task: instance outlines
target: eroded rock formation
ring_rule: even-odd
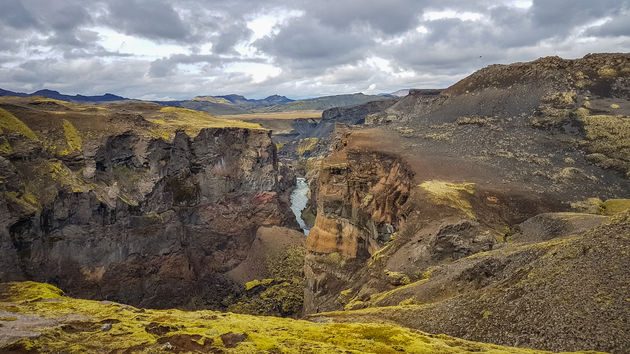
[[[238,292],[237,283],[225,274],[246,258],[257,231],[260,226],[286,226],[297,228],[296,220],[289,210],[286,187],[294,183],[292,174],[278,166],[275,147],[267,130],[234,127],[200,128],[195,135],[180,130],[158,131],[170,135],[168,139],[150,135],[154,125],[139,116],[135,117],[138,127],[127,127],[128,120],[111,107],[104,116],[71,111],[76,114],[55,115],[77,125],[82,144],[67,154],[50,148],[61,124],[50,116],[45,128],[38,124],[37,119],[48,112],[20,102],[5,107],[24,120],[24,125],[34,132],[34,140],[5,128],[11,149],[0,157],[3,166],[0,199],[1,220],[0,229],[0,280],[36,280],[56,284],[75,296],[114,300],[136,305],[162,308],[182,306],[221,308],[224,297]],[[78,119],[92,120],[95,125],[108,116],[113,123],[109,132],[95,132]]]

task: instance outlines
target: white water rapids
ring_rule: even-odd
[[[308,195],[309,189],[307,182],[306,184],[305,178],[297,177],[296,188],[292,192],[290,198],[291,205],[291,209],[295,216],[300,226],[304,230],[304,234],[308,236],[310,229],[306,225],[301,215],[302,210],[304,210],[308,201],[307,193]]]

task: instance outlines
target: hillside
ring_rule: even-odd
[[[503,347],[461,340],[443,335],[433,335],[395,325],[381,324],[351,324],[317,323],[271,317],[259,317],[210,311],[148,310],[108,301],[79,300],[64,296],[62,291],[47,284],[26,282],[0,284],[0,351],[7,353],[28,352],[149,352],[153,353],[172,352],[214,352],[226,353],[287,352],[291,353],[314,352],[339,353],[356,352],[379,353],[412,352],[469,353],[474,352],[499,353],[539,353],[538,351]]]
[[[307,240],[305,310],[316,318],[322,312],[347,309],[322,316],[336,320],[392,321],[416,328],[499,344],[551,350],[593,350],[628,352],[630,344],[627,340],[630,306],[626,298],[628,231],[628,214],[605,218],[630,207],[630,128],[630,54],[597,54],[574,60],[543,58],[532,62],[490,66],[468,77],[435,96],[413,91],[382,111],[366,115],[366,125],[335,130],[324,158],[304,163],[311,188],[311,212],[317,214]]]

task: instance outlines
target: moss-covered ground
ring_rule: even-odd
[[[183,108],[173,107],[164,107],[155,115],[147,119],[151,122],[168,128],[177,129],[184,129],[188,135],[194,136],[198,134],[201,129],[206,128],[226,128],[233,127],[238,128],[263,129],[259,124],[240,121],[217,118],[207,113]]]
[[[52,319],[55,324],[37,330],[41,335],[4,344],[0,351],[84,353],[82,352],[141,352],[150,353],[174,351],[195,352],[235,352],[244,353],[265,352],[290,353],[313,352],[332,353],[336,352],[351,353],[369,352],[376,353],[410,352],[421,353],[455,353],[474,352],[497,353],[532,353],[537,351],[471,342],[442,335],[432,335],[394,325],[361,323],[318,323],[274,317],[255,316],[207,311],[156,310],[140,309],[116,303],[74,299],[64,296],[62,291],[48,284],[29,282],[0,283],[0,310],[12,313],[11,319],[13,323],[25,314],[35,315],[46,319]],[[245,341],[233,343],[234,336]]]

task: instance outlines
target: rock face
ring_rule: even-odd
[[[336,123],[341,123],[350,125],[363,124],[367,116],[373,113],[382,111],[388,108],[398,101],[391,99],[389,100],[373,101],[359,105],[344,107],[336,107],[328,109],[322,112],[322,119],[314,129],[307,135],[302,135],[305,137],[310,137],[327,138],[333,130]]]
[[[245,259],[259,226],[298,226],[289,209],[285,188],[293,183],[293,176],[281,174],[269,130],[241,128],[202,128],[196,136],[178,130],[168,139],[148,136],[138,129],[116,132],[115,126],[126,124],[127,118],[113,118],[113,134],[99,134],[90,140],[90,130],[78,128],[83,140],[82,148],[66,155],[53,152],[35,119],[42,111],[29,109],[26,113],[14,106],[7,106],[35,131],[37,140],[29,140],[12,131],[5,131],[11,142],[11,152],[0,157],[3,168],[0,189],[0,280],[36,280],[56,284],[75,296],[114,300],[136,305],[160,308],[183,306],[223,307],[222,298],[238,292],[237,284],[225,274]],[[139,124],[152,125],[139,117]]]
[[[407,166],[393,156],[355,153],[347,155],[334,155],[324,160],[320,169],[317,188],[317,216],[314,227],[310,231],[307,241],[308,254],[305,261],[306,277],[305,309],[307,313],[319,311],[330,306],[328,297],[335,294],[331,289],[348,285],[354,266],[365,261],[388,240],[405,216],[401,208],[410,194],[412,175]],[[348,262],[348,267],[340,262]]]

